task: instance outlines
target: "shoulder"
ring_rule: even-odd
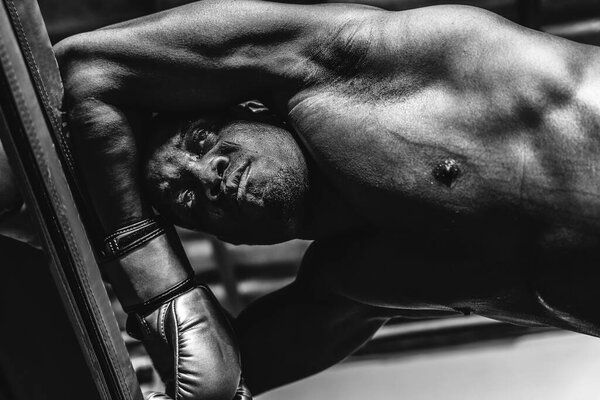
[[[516,25],[491,12],[472,6],[445,5],[427,7],[397,12],[392,12],[374,8],[349,8],[329,16],[315,35],[315,43],[310,48],[312,52],[311,57],[317,67],[326,72],[331,72],[342,77],[350,77],[359,74],[376,72],[379,76],[386,73],[396,73],[405,67],[410,68],[412,64],[423,69],[424,63],[433,62],[437,64],[463,52],[465,47],[487,42],[490,37],[501,35],[505,29],[515,29]]]
[[[549,99],[557,98],[561,101],[573,95],[578,82],[582,79],[581,72],[589,62],[590,54],[595,52],[593,48],[545,33],[526,28],[493,13],[476,7],[455,6],[434,6],[410,11],[405,14],[402,24],[397,23],[397,37],[402,37],[403,46],[397,52],[412,61],[410,65],[416,68],[427,64],[436,77],[445,81],[446,87],[461,93],[478,93],[482,91],[488,94],[500,92],[524,103],[535,102],[538,98]]]

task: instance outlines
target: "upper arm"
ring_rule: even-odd
[[[195,108],[211,108],[229,105],[251,98],[261,98],[273,92],[294,90],[303,85],[310,68],[312,50],[317,43],[327,39],[325,32],[330,32],[330,26],[335,25],[356,7],[291,5],[249,0],[205,0],[70,38],[58,44],[55,48],[68,93],[80,97],[102,96],[114,103],[133,104],[138,107],[167,111]]]
[[[491,56],[490,47],[494,34],[501,37],[507,21],[497,15],[475,7],[454,6],[435,6],[397,12],[391,12],[374,9],[356,10],[327,28],[311,56],[317,72],[314,83],[328,85],[353,81],[353,86],[347,89],[365,88],[367,92],[381,85],[383,91],[395,87],[394,94],[411,92],[415,89],[419,90],[431,83],[450,79],[451,75],[476,60]],[[363,80],[369,81],[367,86],[356,85]]]
[[[409,75],[413,74],[428,75],[437,80],[447,78],[452,74],[459,74],[469,68],[476,68],[485,63],[488,69],[495,65],[506,66],[501,60],[514,57],[516,51],[525,53],[533,50],[539,43],[539,36],[549,36],[522,27],[486,10],[471,6],[453,5],[441,5],[396,12],[368,10],[353,13],[343,22],[331,27],[327,40],[323,40],[316,58],[325,67],[348,77],[359,75],[375,75],[380,79],[387,76]]]
[[[407,16],[406,36],[413,38],[415,48],[411,46],[410,39],[407,48],[416,54],[425,54],[427,61],[437,63],[440,67],[438,76],[454,89],[483,90],[489,94],[498,87],[510,88],[515,93],[521,88],[547,84],[570,86],[584,50],[582,46],[568,40],[521,26],[489,11],[475,7],[451,5],[429,7],[411,11]]]

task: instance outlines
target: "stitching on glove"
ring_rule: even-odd
[[[167,312],[170,306],[162,306],[159,310],[158,321],[159,327],[158,325],[160,337],[166,342],[168,342],[168,340],[166,336],[165,327],[165,321],[167,316]]]
[[[104,247],[100,253],[103,258],[102,262],[107,262],[116,258],[122,257],[164,233],[165,229],[158,219],[150,217],[118,229],[104,239]]]
[[[194,288],[194,284],[193,277],[189,277],[159,295],[140,304],[124,307],[123,308],[126,313],[137,313],[141,315],[147,315],[149,314],[164,304],[172,300],[178,296]]]
[[[151,335],[151,329],[148,323],[145,318],[143,318],[138,315],[135,316],[144,331],[144,335],[147,336]]]
[[[179,391],[180,390],[179,385],[180,380],[179,359],[179,325],[176,312],[175,311],[175,307],[171,307],[173,318],[174,327],[176,340],[175,343],[175,374],[176,378],[175,387],[175,400],[177,400],[181,398]]]

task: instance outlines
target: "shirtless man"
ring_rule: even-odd
[[[394,13],[357,5],[286,5],[257,1],[214,1],[208,0],[67,39],[55,48],[69,97],[71,121],[86,176],[97,184],[90,189],[101,210],[103,198],[121,199],[123,207],[140,199],[136,137],[146,142],[148,192],[158,209],[181,225],[211,232],[231,242],[272,243],[296,237],[316,239],[307,253],[296,282],[248,307],[236,321],[244,373],[250,389],[256,394],[321,370],[350,354],[394,314],[466,311],[517,324],[550,325],[600,336],[600,321],[592,305],[598,299],[594,282],[600,227],[600,148],[596,131],[600,123],[600,50],[526,29],[479,9],[460,6],[441,6]],[[278,117],[228,109],[233,104],[260,98]],[[135,128],[140,117],[158,112],[152,129]]]

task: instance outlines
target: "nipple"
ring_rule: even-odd
[[[458,177],[461,172],[457,161],[453,159],[446,159],[446,160],[436,165],[433,170],[433,175],[436,180],[445,186],[450,187]]]

